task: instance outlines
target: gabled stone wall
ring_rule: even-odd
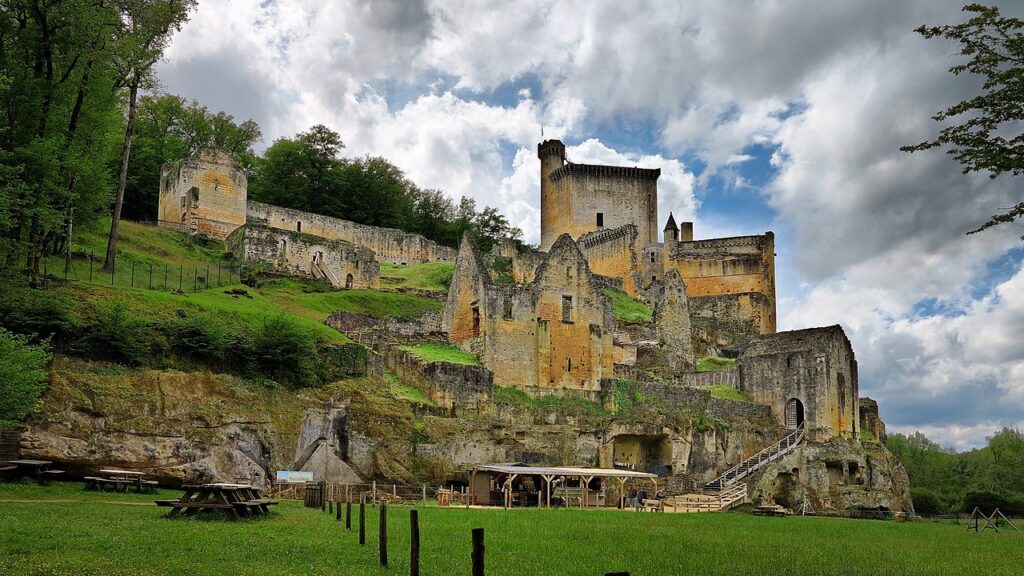
[[[740,390],[751,396],[756,402],[769,405],[775,419],[793,429],[798,422],[793,421],[795,407],[801,410],[808,440],[815,442],[824,442],[834,437],[858,440],[860,425],[857,366],[852,347],[841,327],[837,325],[829,327],[806,329],[756,337],[748,341],[737,362],[740,378]]]

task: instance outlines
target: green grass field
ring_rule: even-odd
[[[717,398],[749,402],[753,402],[751,397],[731,386],[725,385],[713,385],[706,388],[710,391],[712,397]]]
[[[453,345],[447,344],[423,343],[414,345],[400,346],[401,349],[411,353],[420,359],[426,362],[434,362],[443,361],[457,364],[472,365],[479,365],[479,360],[474,354],[464,351]]]
[[[635,575],[888,575],[1019,574],[1024,558],[1024,537],[1013,534],[973,534],[952,523],[914,523],[805,517],[761,518],[740,513],[658,514],[612,511],[547,510],[477,510],[420,508],[421,573],[439,575],[470,574],[471,528],[485,528],[486,575],[600,575],[613,571],[629,571]],[[348,532],[332,516],[285,501],[269,518],[236,522],[217,519],[164,519],[166,509],[136,504],[167,496],[86,493],[71,483],[48,487],[0,485],[0,573],[14,575],[262,574],[355,575],[409,574],[409,507],[389,507],[389,569],[377,566],[377,509],[367,508],[367,545],[360,548],[356,531]],[[78,502],[41,501],[49,498]]]
[[[736,360],[727,358],[716,357],[712,356],[699,360],[695,369],[699,372],[704,372],[730,370],[735,368]]]
[[[402,266],[388,263],[381,263],[380,275],[382,288],[408,287],[428,290],[447,291],[454,272],[454,262],[429,262],[420,264]]]

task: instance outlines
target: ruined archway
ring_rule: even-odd
[[[785,414],[785,424],[788,429],[795,429],[804,423],[805,418],[803,402],[796,398],[792,398],[786,403]]]
[[[345,289],[347,290],[352,288],[353,282],[353,275],[351,274],[347,274],[345,281]]]

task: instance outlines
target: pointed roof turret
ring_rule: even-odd
[[[664,231],[671,231],[678,232],[679,228],[677,225],[672,212],[670,212]]]

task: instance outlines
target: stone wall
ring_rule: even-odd
[[[628,224],[637,226],[640,244],[657,241],[657,183],[661,169],[644,169],[640,168],[575,164],[567,161],[564,145],[559,140],[550,140],[538,144],[538,155],[541,161],[541,250],[548,250],[560,235],[569,234],[573,239],[596,230],[616,228]]]
[[[372,251],[341,240],[331,240],[305,233],[289,232],[270,228],[258,222],[250,222],[244,227],[237,228],[226,240],[228,249],[243,260],[269,263],[278,270],[287,274],[320,279],[327,281],[337,288],[352,289],[378,289],[380,267]]]
[[[859,399],[859,417],[861,430],[870,433],[875,439],[884,444],[886,440],[886,428],[884,423],[880,418],[878,405],[876,401],[870,398],[864,397]]]
[[[594,274],[623,279],[621,289],[634,296],[638,292],[634,282],[638,268],[635,247],[638,234],[637,227],[630,223],[617,228],[600,230],[584,234],[576,241]]]
[[[441,407],[458,410],[479,410],[481,406],[490,403],[493,396],[494,384],[493,374],[486,367],[440,362],[424,362],[411,353],[391,345],[384,345],[377,348],[389,370],[397,376],[401,381],[417,385],[427,397]]]
[[[247,177],[230,154],[212,150],[201,150],[189,158],[164,164],[161,169],[158,209],[158,223],[190,234],[201,235],[216,239],[223,239],[246,221]]]
[[[719,418],[728,420],[735,419],[752,420],[771,417],[771,410],[770,406],[755,403],[712,397],[709,402],[709,408],[712,414]]]
[[[678,384],[693,387],[702,388],[714,385],[721,385],[730,386],[735,388],[739,388],[739,381],[738,370],[729,370],[702,372],[695,372],[679,374],[675,379]]]
[[[750,319],[760,334],[773,333],[776,329],[774,262],[774,234],[768,231],[765,235],[675,242],[667,253],[666,269],[672,266],[677,270],[687,286],[687,295],[692,299],[695,313],[709,307],[718,306],[713,317],[726,318],[720,312],[729,312],[728,318]],[[748,300],[738,299],[734,304],[698,303],[697,298],[724,295],[735,296],[746,295]]]
[[[478,354],[486,366],[494,372],[495,383],[504,386],[515,386],[533,393],[555,390],[598,391],[600,379],[612,376],[614,357],[613,330],[615,326],[610,301],[596,284],[584,258],[573,240],[565,234],[555,243],[543,264],[538,267],[534,281],[528,284],[495,284],[488,275],[479,252],[468,236],[463,239],[447,301],[443,326],[451,342]]]
[[[756,402],[769,405],[776,420],[794,429],[799,422],[801,413],[807,428],[807,439],[813,442],[823,442],[835,437],[854,439],[859,438],[859,412],[857,366],[852,347],[841,327],[837,326],[808,329],[755,337],[748,341],[737,362],[740,378],[740,390],[751,396]]]
[[[453,261],[457,255],[455,250],[431,241],[420,235],[395,229],[369,226],[326,216],[273,206],[257,202],[248,202],[247,214],[250,221],[256,221],[270,228],[292,232],[300,232],[332,240],[341,240],[374,251],[377,260],[397,264],[412,264],[436,261]]]

